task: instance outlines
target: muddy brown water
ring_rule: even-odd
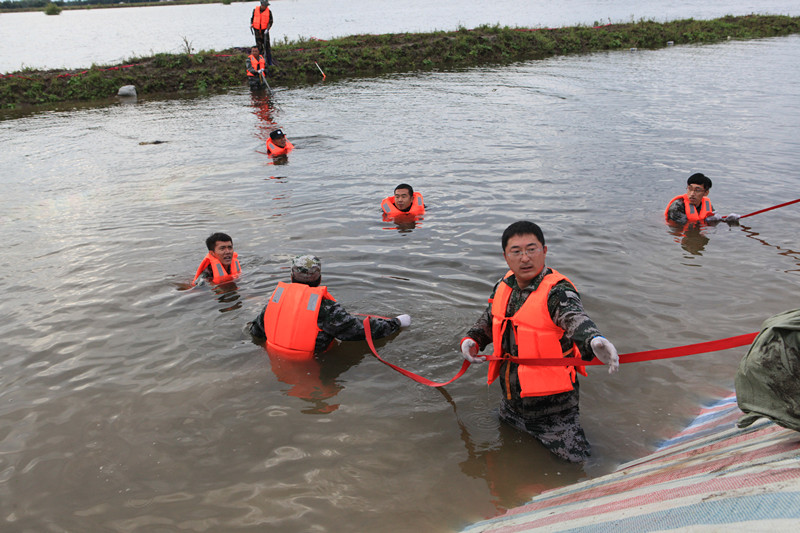
[[[271,359],[245,332],[296,253],[312,252],[322,258],[324,280],[335,297],[351,312],[412,315],[412,327],[376,344],[382,357],[433,379],[447,380],[459,369],[458,341],[482,310],[493,284],[505,271],[499,241],[502,230],[517,218],[540,222],[548,242],[548,263],[573,279],[595,321],[622,353],[696,343],[756,331],[767,316],[798,306],[797,204],[742,220],[742,225],[684,233],[669,230],[661,218],[668,199],[683,192],[687,175],[700,170],[715,180],[710,198],[721,212],[746,213],[798,197],[800,98],[800,38],[796,37],[591,55],[456,72],[393,76],[277,91],[270,99],[241,90],[214,97],[48,112],[0,122],[1,211],[4,245],[0,317],[0,519],[3,531],[450,531],[515,506],[543,490],[602,474],[644,455],[685,426],[702,404],[729,392],[742,349],[626,366],[614,377],[596,366],[582,382],[582,418],[595,455],[584,468],[555,460],[533,440],[499,424],[493,414],[499,388],[485,386],[485,369],[473,369],[443,392],[415,384],[372,358],[365,343],[345,343],[306,368],[287,367]],[[231,290],[185,289],[204,252],[204,237],[216,230],[231,233],[245,273]],[[400,227],[380,221],[379,202],[400,182],[409,182],[426,197],[427,215],[415,227]],[[261,152],[269,130],[279,125],[297,147],[284,165],[271,165]]]

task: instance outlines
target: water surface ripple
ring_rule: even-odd
[[[746,213],[798,197],[800,98],[800,36],[653,51],[607,53],[453,72],[390,76],[278,91],[268,100],[240,90],[212,97],[43,113],[0,123],[1,209],[5,240],[0,317],[0,519],[8,531],[447,531],[495,514],[544,490],[610,471],[620,463],[640,457],[684,427],[702,403],[728,391],[743,349],[626,366],[614,377],[595,367],[582,382],[582,418],[595,455],[585,469],[558,462],[531,439],[499,424],[490,410],[498,403],[498,388],[485,386],[485,369],[473,369],[444,392],[414,384],[373,359],[364,343],[345,343],[314,364],[298,366],[271,359],[244,332],[296,253],[314,252],[323,260],[324,282],[350,311],[413,315],[413,327],[376,344],[383,357],[437,380],[448,379],[461,366],[456,343],[482,310],[493,284],[505,270],[498,237],[509,222],[526,217],[543,225],[550,263],[575,281],[590,313],[621,352],[670,347],[756,331],[767,316],[796,307],[800,268],[795,205],[746,219],[740,227],[719,226],[685,234],[668,229],[661,218],[666,201],[683,191],[687,175],[702,170],[714,180],[711,198],[722,212]],[[216,229],[232,233],[245,273],[232,292],[185,288],[203,254],[203,239]],[[401,228],[380,221],[378,202],[403,180],[424,193],[429,212],[415,228]],[[286,165],[271,165],[260,152],[269,129],[280,125],[297,147]]]

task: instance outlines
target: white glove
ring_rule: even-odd
[[[410,315],[406,314],[403,314],[396,317],[399,320],[401,329],[402,328],[411,326],[411,319]]]
[[[473,339],[469,338],[465,338],[462,342],[460,348],[464,359],[471,363],[482,363],[486,360],[486,356],[478,356],[478,345]]]
[[[732,213],[730,214],[729,214],[723,218],[723,221],[728,222],[735,222],[739,220],[740,216],[740,215]]]
[[[600,361],[609,366],[609,374],[617,372],[619,368],[619,356],[614,345],[602,336],[598,336],[593,338],[590,342],[591,347],[595,355]]]
[[[705,218],[705,222],[709,223],[718,222],[724,219],[723,218],[723,217],[714,213]]]

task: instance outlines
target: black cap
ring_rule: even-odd
[[[270,133],[270,138],[274,140],[281,137],[285,137],[285,135],[282,131],[281,129],[276,129]]]

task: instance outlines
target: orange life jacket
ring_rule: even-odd
[[[252,54],[247,57],[250,61],[253,70],[256,71],[256,75],[249,70],[247,70],[247,75],[253,77],[257,76],[258,70],[265,68],[265,60],[263,56],[259,55],[257,60]]]
[[[396,206],[394,202],[394,196],[387,197],[382,201],[381,206],[384,214],[388,217],[393,217],[405,215],[424,215],[425,211],[423,199],[422,195],[418,192],[414,192],[412,198],[412,204],[409,211],[400,211]]]
[[[270,353],[277,354],[288,359],[303,360],[313,358],[317,336],[320,331],[317,321],[321,305],[323,299],[334,300],[325,286],[313,287],[300,283],[289,283],[279,282],[269,300],[264,315],[264,329],[266,337],[266,347]]]
[[[269,29],[270,11],[268,7],[263,7],[264,11],[261,11],[261,6],[255,6],[252,19],[252,27],[257,30],[265,30]]]
[[[234,251],[230,268],[231,272],[229,274],[218,258],[209,252],[205,257],[199,266],[194,277],[194,282],[198,279],[206,268],[211,264],[213,276],[212,281],[215,283],[222,283],[231,281],[240,275],[242,271],[238,259],[238,254]]]
[[[275,144],[271,138],[267,138],[266,144],[267,154],[272,157],[275,157],[288,154],[295,146],[287,140],[284,147],[279,147]]]
[[[563,354],[560,341],[565,331],[554,324],[548,310],[547,302],[550,291],[554,285],[562,280],[570,280],[553,269],[552,272],[544,277],[537,289],[531,293],[520,309],[511,317],[505,316],[512,289],[507,283],[500,281],[492,301],[492,330],[493,356],[502,358],[502,342],[504,330],[510,323],[514,330],[514,338],[518,348],[518,356],[522,358],[553,358],[570,354],[575,357],[580,357],[579,351],[574,342],[570,351]],[[576,372],[575,366],[534,366],[521,363],[518,368],[518,373],[521,390],[521,397],[546,396],[573,390]],[[489,365],[487,381],[489,385],[498,377],[502,361],[492,360]],[[505,277],[512,275],[510,270]]]
[[[668,203],[664,214],[666,219],[669,220],[668,214],[671,204],[679,199],[683,199],[684,203],[686,217],[690,223],[702,221],[713,212],[713,208],[708,197],[703,197],[701,203],[701,208],[699,213],[694,205],[690,203],[688,194],[684,194],[675,197]]]

